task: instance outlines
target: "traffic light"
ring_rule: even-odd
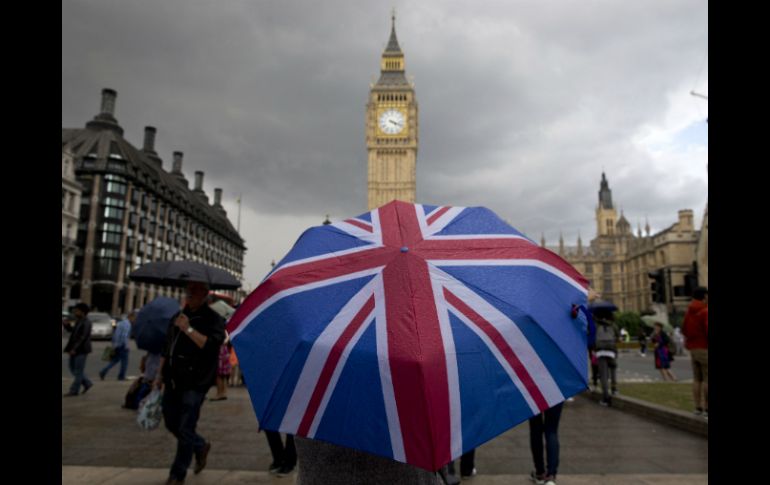
[[[665,293],[664,274],[662,268],[648,273],[648,277],[654,281],[651,284],[652,301],[656,303],[665,303]]]

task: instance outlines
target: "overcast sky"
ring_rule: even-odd
[[[81,128],[99,112],[101,89],[108,87],[118,91],[115,114],[128,141],[141,148],[144,126],[157,126],[156,149],[169,170],[173,151],[185,152],[183,171],[191,181],[195,170],[205,171],[204,188],[212,201],[214,187],[223,188],[223,203],[234,226],[238,223],[237,195],[242,193],[241,232],[248,248],[245,259],[246,286],[252,289],[287,251],[306,227],[321,223],[327,213],[335,220],[366,212],[365,109],[369,85],[379,77],[379,59],[389,37],[391,8],[396,7],[396,33],[405,56],[407,76],[414,80],[419,110],[419,148],[417,160],[417,202],[439,205],[486,206],[538,242],[543,232],[549,245],[557,243],[561,231],[568,245],[575,245],[579,231],[585,244],[596,235],[595,216],[601,172],[605,170],[617,209],[622,209],[635,231],[647,218],[654,233],[675,223],[678,209],[692,208],[699,229],[707,199],[707,101],[690,93],[708,94],[708,4],[706,0],[592,1],[428,1],[412,2],[253,0],[62,0],[62,127]]]

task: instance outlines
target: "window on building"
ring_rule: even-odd
[[[104,217],[107,218],[119,219],[122,220],[124,215],[124,210],[119,208],[111,207],[105,207],[104,212]]]
[[[125,200],[121,198],[113,197],[106,197],[105,200],[104,204],[110,206],[125,208]]]
[[[119,266],[119,260],[112,258],[100,258],[96,260],[95,279],[116,279]]]
[[[104,244],[108,244],[119,245],[121,241],[121,234],[112,232],[101,232],[101,242]]]
[[[612,267],[611,263],[603,263],[603,273],[608,275],[612,273]]]
[[[613,292],[613,288],[612,279],[604,279],[603,284],[603,289],[602,291],[606,293],[611,293]]]
[[[586,263],[585,266],[585,271],[588,275],[589,274],[593,273],[593,267],[592,263]]]

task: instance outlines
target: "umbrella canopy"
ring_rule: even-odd
[[[211,309],[212,309],[222,317],[226,320],[230,318],[231,315],[235,312],[235,308],[229,305],[222,300],[217,301],[209,305]]]
[[[585,304],[588,281],[557,254],[540,247],[485,208],[438,207],[394,201],[376,210],[351,219],[306,230],[288,254],[238,308],[227,326],[246,380],[251,400],[261,427],[321,440],[390,458],[432,471],[536,414],[587,388],[587,353],[585,320],[571,318],[572,304]]]
[[[673,332],[673,326],[669,323],[664,321],[660,318],[654,315],[646,315],[641,317],[641,319],[647,327],[653,327],[655,323],[661,323],[662,327],[665,332],[669,333]]]
[[[588,309],[592,311],[603,310],[614,312],[618,310],[618,307],[611,302],[604,300],[596,300],[588,304]]]
[[[224,270],[193,261],[159,261],[147,263],[129,274],[129,279],[134,281],[169,286],[184,286],[190,282],[200,282],[207,283],[210,289],[238,289],[242,284],[231,274]]]
[[[139,349],[146,350],[156,354],[162,351],[165,344],[167,331],[172,319],[180,310],[180,304],[177,300],[170,298],[161,296],[156,298],[141,308],[132,327],[132,334]]]

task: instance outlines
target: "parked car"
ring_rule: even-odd
[[[117,323],[108,313],[92,312],[88,314],[88,318],[92,323],[92,327],[91,336],[92,340],[100,340],[98,339],[110,340],[112,336]]]

